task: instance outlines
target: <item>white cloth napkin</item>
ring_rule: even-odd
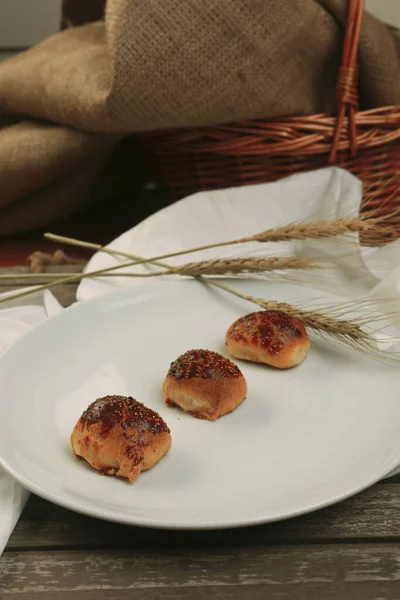
[[[123,234],[111,243],[108,247],[149,257],[251,235],[266,229],[292,223],[316,220],[325,220],[358,216],[362,195],[361,181],[343,169],[332,167],[289,177],[276,182],[194,194],[160,211]],[[395,242],[381,249],[361,248],[357,233],[350,235],[345,243],[338,244],[337,239],[322,241],[306,241],[265,244],[251,243],[212,249],[168,259],[169,264],[176,265],[208,258],[253,255],[293,255],[318,258],[333,259],[340,268],[292,273],[291,280],[350,299],[365,296],[400,263],[400,242]],[[77,300],[87,300],[120,288],[139,286],[161,278],[148,279],[115,277],[111,278],[99,277],[94,280],[89,278],[82,281],[77,292]],[[86,271],[109,267],[129,260],[98,252],[86,266]],[[157,267],[142,265],[125,269],[132,272],[147,272]]]
[[[4,309],[0,311],[0,355],[33,327],[46,319],[46,311],[43,305],[42,295],[40,293],[3,304]],[[24,507],[29,495],[28,491],[26,490],[0,467],[0,556],[3,551]]]

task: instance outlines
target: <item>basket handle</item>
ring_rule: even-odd
[[[337,117],[334,135],[329,160],[330,164],[336,162],[343,125],[347,111],[348,113],[348,132],[350,143],[351,156],[354,157],[357,151],[357,136],[355,118],[359,107],[358,98],[358,57],[359,43],[362,19],[364,10],[365,0],[348,0],[348,13],[347,24],[344,41],[344,46],[341,65],[339,69],[338,78],[336,89],[337,103]]]

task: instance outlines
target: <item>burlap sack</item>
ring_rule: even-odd
[[[53,207],[38,219],[47,222],[56,217],[58,201],[67,209],[58,192],[73,173],[83,169],[83,161],[97,166],[87,170],[88,179],[71,201],[71,210],[82,200],[110,152],[122,137],[141,131],[222,123],[231,121],[334,110],[334,89],[341,56],[347,0],[186,0],[107,0],[105,20],[63,31],[28,51],[0,65],[0,116],[21,115],[23,122],[3,128],[0,133],[0,206],[7,206],[0,215],[0,234],[16,226],[6,224],[12,201],[22,206],[38,200],[42,191],[53,198]],[[366,13],[363,24],[360,51],[361,107],[365,108],[400,103],[400,43],[388,27]]]

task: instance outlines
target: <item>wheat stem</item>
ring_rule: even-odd
[[[360,328],[368,323],[372,320],[370,318],[360,319],[356,321],[347,320],[342,318],[346,311],[350,312],[354,307],[354,302],[352,301],[342,303],[336,306],[326,307],[324,311],[320,312],[316,311],[309,311],[295,307],[286,303],[279,303],[256,298],[242,293],[214,279],[207,279],[202,276],[194,277],[198,280],[223,290],[230,294],[257,305],[266,310],[284,310],[304,321],[305,325],[315,330],[320,333],[324,333],[338,337],[345,342],[349,340],[352,344],[364,341],[367,344],[374,342],[367,333]],[[168,264],[155,259],[148,259],[147,262],[168,269],[172,268]],[[144,261],[145,259],[129,253],[130,258],[135,258]],[[114,254],[119,254],[119,250],[109,250]],[[330,311],[334,316],[328,316],[326,311]],[[374,305],[374,300],[370,300],[367,303]],[[125,256],[129,255],[125,252]],[[335,316],[335,312],[339,313]]]
[[[244,294],[220,282],[210,281],[213,285],[239,298],[252,303],[265,310],[281,311],[301,320],[307,328],[311,329],[318,335],[335,339],[346,346],[376,360],[397,365],[400,361],[400,352],[387,352],[380,350],[377,344],[378,338],[373,337],[388,326],[386,325],[375,329],[370,333],[364,330],[363,326],[370,326],[375,322],[385,320],[390,314],[382,315],[376,312],[371,312],[368,316],[345,319],[334,316],[335,308],[340,310],[341,304],[334,306],[326,306],[324,310],[306,310],[285,302],[270,301],[263,298],[258,298]],[[364,302],[351,302],[343,304],[350,313],[350,304],[353,310],[361,310]],[[398,305],[397,310],[390,315],[398,317],[400,313]],[[366,307],[369,304],[367,300]]]
[[[250,273],[263,273],[280,270],[313,269],[325,266],[309,259],[297,258],[299,257],[271,257],[265,258],[241,257],[226,259],[216,259],[189,263],[155,274],[173,274],[196,277],[203,275],[232,275]]]
[[[56,273],[43,272],[41,273],[12,273],[0,274],[0,280],[17,279],[51,279],[58,278],[75,277],[77,274],[77,272],[73,272],[69,273],[68,272]],[[149,273],[115,273],[111,272],[105,273],[101,276],[108,277],[122,277],[141,278],[152,277],[161,275],[166,274],[173,274],[172,270],[168,271]]]
[[[242,293],[216,280],[207,279],[202,276],[194,276],[196,280],[209,284],[239,298],[257,305],[264,310],[281,310],[302,320],[306,326],[323,335],[331,336],[351,347],[375,358],[398,360],[397,354],[386,354],[378,350],[375,344],[375,340],[360,327],[378,320],[376,316],[362,319],[347,320],[339,317],[341,310],[345,309],[350,312],[351,302],[336,305],[336,310],[340,309],[338,314],[335,318],[335,306],[327,307],[326,312],[306,310],[287,303],[269,301],[263,298],[257,298]],[[126,263],[109,268],[86,273],[79,273],[66,277],[10,295],[5,298],[0,299],[0,303],[23,297],[36,292],[50,288],[55,285],[73,282],[84,278],[93,277],[127,266]],[[136,260],[132,264],[139,262],[148,262],[167,269],[171,269],[170,265],[155,259],[148,259],[135,255],[128,255]],[[121,254],[116,250],[111,250],[110,253]],[[396,315],[400,314],[397,310]],[[331,308],[331,314],[328,313]]]
[[[104,273],[104,277],[155,277],[163,275],[179,275],[196,277],[202,275],[215,275],[253,273],[262,273],[277,270],[304,269],[310,269],[319,268],[325,266],[323,263],[319,264],[312,260],[293,257],[277,257],[259,258],[240,257],[231,259],[219,259],[189,263],[176,267],[172,267],[166,270],[147,273],[116,273],[112,272]],[[49,279],[53,278],[72,277],[77,273],[54,273],[14,273],[0,274],[0,279],[23,278],[42,278]]]
[[[333,335],[340,335],[352,337],[355,339],[365,339],[369,338],[369,334],[363,331],[359,325],[344,319],[333,318],[319,312],[300,309],[288,303],[272,301],[268,301],[263,298],[258,298],[244,294],[225,285],[218,282],[212,282],[218,287],[240,298],[255,304],[266,310],[281,311],[286,313],[303,321],[306,326],[314,330]]]
[[[379,221],[373,218],[360,217],[358,218],[345,218],[334,221],[318,221],[310,223],[300,223],[285,225],[275,228],[271,228],[243,238],[199,246],[170,253],[166,253],[147,259],[138,260],[137,264],[171,258],[201,251],[251,242],[267,243],[265,242],[297,241],[309,239],[315,240],[320,239],[327,239],[357,232],[370,235],[369,242],[376,241],[385,233],[390,233],[390,228],[383,228],[378,232],[374,232]],[[97,244],[68,237],[60,236],[50,233],[46,233],[45,238],[65,244],[94,250],[109,254],[116,254],[112,249]],[[119,256],[131,258],[132,254],[128,252],[118,251]]]

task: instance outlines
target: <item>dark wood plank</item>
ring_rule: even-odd
[[[333,507],[299,518],[263,526],[236,529],[225,531],[188,532],[153,530],[131,527],[90,518],[67,510],[49,503],[35,496],[31,497],[24,512],[9,541],[7,549],[52,548],[105,548],[109,547],[120,548],[181,547],[193,545],[199,546],[212,543],[239,546],[259,544],[295,543],[307,543],[345,541],[362,541],[378,539],[392,542],[400,540],[400,484],[389,484],[376,486],[359,495]]]
[[[30,267],[17,265],[18,266],[0,266],[0,273],[8,276],[12,279],[13,274],[17,274],[16,275],[17,280],[20,276],[23,280],[24,275],[29,275],[31,272]],[[45,267],[45,273],[59,273],[63,274],[64,272],[79,273],[82,269],[82,264],[71,264],[69,265],[58,265],[60,266],[49,265]],[[40,279],[40,274],[38,276]]]
[[[392,477],[385,479],[380,482],[380,484],[390,484],[388,485],[399,484],[400,482],[400,474],[399,474]]]
[[[53,274],[55,279],[57,279],[56,275],[60,274],[60,277],[65,277],[69,275],[78,274],[82,271],[83,266],[81,264],[77,265],[71,264],[73,265],[53,266],[47,266],[43,275],[39,274],[32,277],[32,273],[30,269],[26,267],[17,266],[13,267],[0,267],[0,288],[5,288],[4,291],[9,291],[9,289],[17,289],[21,287],[27,287],[31,285],[39,285],[48,283],[52,280],[45,276],[47,274]],[[76,285],[74,281],[72,285]]]
[[[49,283],[49,279],[43,277],[27,278],[23,278],[24,274],[31,272],[25,267],[1,267],[0,274],[16,274],[17,277],[9,279],[0,279],[0,293],[16,291],[21,288],[45,284]],[[58,285],[51,286],[51,290],[64,307],[69,306],[76,300],[76,290],[79,284],[79,280],[68,284]],[[58,267],[48,267],[45,272],[70,273],[78,273],[82,270],[82,266],[73,265]],[[0,303],[0,308],[3,306]],[[29,297],[28,295],[27,302]]]
[[[316,583],[286,584],[272,587],[259,584],[248,586],[237,585],[233,586],[219,585],[212,585],[194,588],[188,587],[178,588],[124,589],[80,590],[76,591],[36,592],[25,594],[6,594],[1,600],[11,600],[21,598],[25,600],[85,600],[245,600],[399,600],[398,587],[396,582],[381,582],[373,581],[366,584],[360,584],[356,582],[336,583]]]
[[[72,597],[76,600],[138,598],[146,600],[177,598],[195,600],[212,597],[222,599],[234,598],[244,600],[249,598],[306,599],[399,600],[399,582],[400,548],[393,544],[382,545],[350,545],[279,547],[264,549],[257,546],[243,550],[234,549],[170,550],[163,552],[158,551],[72,552],[9,553],[3,556],[0,566],[0,594],[6,600],[14,598],[63,600]]]

